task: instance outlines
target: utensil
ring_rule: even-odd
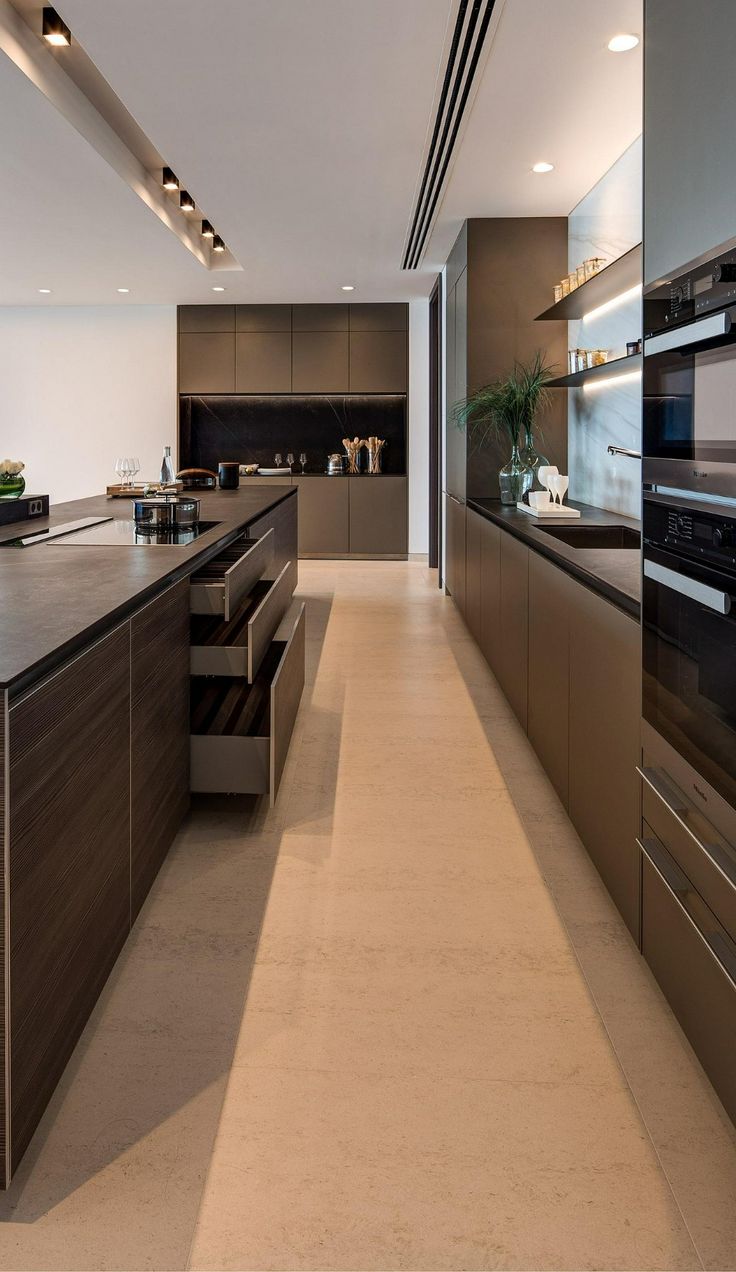
[[[200,500],[191,496],[179,495],[163,495],[139,498],[133,500],[133,514],[138,529],[152,529],[150,530],[191,528],[198,524],[200,517]]]
[[[203,468],[189,468],[180,471],[177,475],[177,479],[182,481],[184,489],[190,490],[197,489],[215,489],[217,482],[217,475],[211,470]]]
[[[381,464],[382,452],[386,444],[385,440],[371,435],[363,444],[368,452],[368,474],[378,474],[381,470]]]
[[[347,453],[348,471],[350,473],[356,474],[360,472],[360,449],[366,445],[365,441],[360,439],[356,436],[352,441],[348,438],[342,438],[343,445]]]

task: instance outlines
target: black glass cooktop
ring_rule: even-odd
[[[188,545],[220,523],[212,521],[202,521],[196,526],[176,530],[142,529],[131,519],[110,519],[91,526],[75,530],[60,537],[47,540],[50,546],[183,546]]]

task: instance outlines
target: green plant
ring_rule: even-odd
[[[532,437],[536,417],[547,404],[549,399],[548,383],[554,376],[555,368],[545,363],[543,354],[539,350],[529,363],[515,362],[512,372],[507,377],[483,386],[454,406],[455,425],[466,430],[475,451],[483,446],[491,436],[506,435],[514,448],[518,448],[522,435],[527,439]]]

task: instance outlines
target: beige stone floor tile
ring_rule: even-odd
[[[570,1084],[408,1079],[243,1068],[233,1071],[226,1100],[227,1126],[221,1130],[192,1252],[192,1269],[292,1269],[698,1268],[698,1260],[669,1189],[625,1090],[607,1093]]]

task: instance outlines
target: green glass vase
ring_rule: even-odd
[[[532,470],[523,462],[518,445],[514,444],[510,460],[499,472],[499,485],[502,504],[513,505],[523,500],[523,496],[529,489],[533,480]]]
[[[0,500],[17,499],[22,495],[25,489],[25,481],[22,475],[0,474]]]

